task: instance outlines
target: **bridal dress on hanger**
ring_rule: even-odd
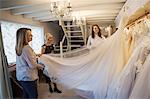
[[[146,46],[146,51],[144,53],[145,56],[147,56],[145,62],[144,61],[142,68],[141,66],[140,71],[137,78],[136,82],[130,95],[129,99],[150,99],[150,70],[149,72],[150,68],[150,41],[147,47]],[[146,21],[149,27],[150,30],[150,19]],[[148,35],[149,37],[150,40],[150,31]]]
[[[147,56],[145,61],[142,67],[142,69],[137,79],[132,91],[130,96],[129,99],[150,99],[150,42],[147,48],[148,52],[149,51],[148,53],[143,53]],[[147,19],[147,23],[150,30],[150,19],[148,21]],[[150,31],[148,35],[149,37],[150,39]]]
[[[112,83],[110,84],[109,89],[107,95],[107,99],[129,99],[129,97],[132,91],[132,87],[133,89],[135,82],[136,84],[136,79],[138,79],[137,71],[138,72],[142,70],[140,68],[144,65],[139,63],[143,63],[145,60],[143,52],[143,48],[144,49],[148,46],[150,45],[150,38],[149,34],[150,36],[149,28],[148,28],[146,23],[145,22],[141,24],[133,29],[132,33],[135,39],[134,42],[135,42],[134,45],[133,51],[130,58],[129,59],[123,70],[120,74],[118,78],[117,79],[113,79]],[[135,97],[137,98],[131,98],[134,99],[144,99],[146,98],[141,98]],[[137,33],[140,31],[142,33]],[[133,30],[135,29],[136,31]]]
[[[102,41],[101,42],[96,48],[91,49],[89,53],[82,55],[70,58],[63,58],[53,57],[49,55],[42,55],[40,59],[39,60],[40,63],[45,65],[45,70],[43,71],[47,71],[47,75],[50,77],[55,77],[58,79],[58,83],[62,84],[68,88],[80,90],[90,93],[91,99],[104,99],[107,97],[107,93],[110,83],[111,85],[112,80],[117,78],[123,69],[127,59],[125,54],[128,54],[127,52],[125,53],[125,49],[128,49],[128,46],[124,46],[123,32],[124,26],[125,28],[127,18],[125,17],[124,17],[120,26],[116,33],[107,39]]]
[[[149,72],[150,68],[150,43],[149,46],[147,50],[149,51],[147,55],[148,55],[146,58],[146,59],[143,65],[141,70],[140,71],[139,75],[134,86],[130,96],[129,99],[150,99],[150,70]],[[144,54],[146,54],[145,52]]]

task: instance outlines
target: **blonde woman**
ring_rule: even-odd
[[[42,49],[41,53],[44,54],[52,53],[54,50],[53,37],[54,36],[49,33],[46,33],[45,36],[45,43],[42,47]]]
[[[54,50],[53,37],[54,36],[49,33],[46,33],[45,36],[45,43],[42,47],[42,49],[41,53],[44,54],[48,54],[53,52]],[[56,78],[51,78],[45,75],[44,75],[46,80],[46,84],[47,82],[49,86],[49,90],[52,94],[53,92],[62,93],[57,87],[57,83],[56,85],[55,80],[52,80]],[[54,89],[53,90],[52,83],[54,85]],[[40,70],[39,72],[41,72]]]
[[[32,36],[31,29],[27,28],[21,28],[17,30],[16,37],[16,48],[15,46],[16,54],[16,73],[17,79],[20,83],[23,89],[23,99],[34,99],[32,98],[36,99],[38,98],[37,85],[38,73],[38,69],[43,69],[43,66],[39,64],[37,64],[36,55],[33,50],[29,45],[28,43],[31,41],[32,41]]]

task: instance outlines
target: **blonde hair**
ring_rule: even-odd
[[[49,33],[45,33],[44,39],[46,43],[48,38],[49,37],[53,37],[53,35]]]
[[[21,28],[17,30],[16,35],[16,46],[15,47],[16,53],[19,57],[22,53],[22,50],[24,46],[28,44],[28,38],[27,33],[28,35],[27,31],[29,30],[30,31],[32,30],[28,28]]]

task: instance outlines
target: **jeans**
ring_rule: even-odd
[[[20,81],[20,83],[23,88],[23,99],[37,99],[38,97],[37,84],[37,80],[33,81]]]

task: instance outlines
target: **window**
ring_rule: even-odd
[[[44,40],[44,32],[43,27],[39,27],[28,25],[15,23],[2,21],[1,24],[2,34],[4,46],[5,53],[7,57],[8,63],[11,63],[16,62],[15,43],[16,45],[16,32],[18,29],[24,27],[33,29],[32,30],[33,39],[32,42],[30,44],[33,49],[36,53],[40,53],[41,49],[42,44],[43,46]]]

